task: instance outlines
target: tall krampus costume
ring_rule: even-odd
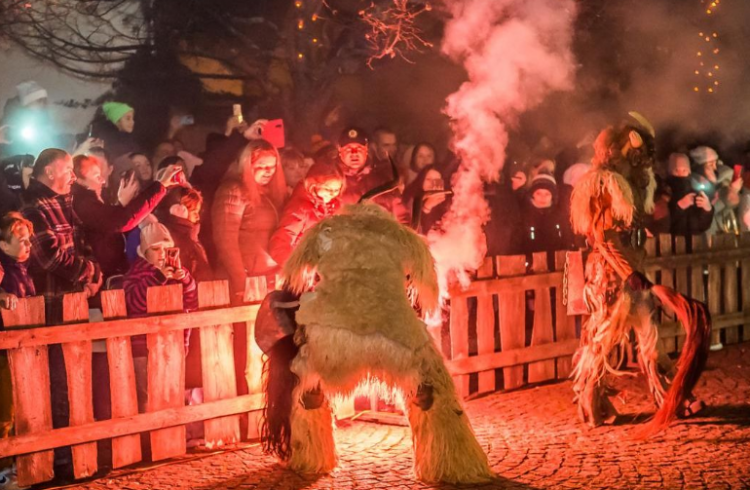
[[[573,189],[571,207],[571,220],[575,232],[586,236],[591,249],[585,272],[584,300],[591,314],[581,333],[581,344],[574,357],[574,389],[581,420],[595,427],[617,415],[608,398],[607,376],[623,374],[610,363],[617,348],[628,349],[631,327],[637,340],[639,364],[648,381],[650,391],[659,410],[644,434],[653,433],[665,427],[686,407],[690,407],[691,392],[706,364],[711,326],[707,305],[683,296],[666,287],[651,284],[640,271],[645,254],[642,247],[644,237],[643,218],[653,210],[654,177],[652,167],[654,160],[654,135],[651,126],[637,114],[633,114],[642,124],[602,130],[594,144],[595,153],[592,168]],[[666,356],[659,357],[659,337],[654,296],[674,311],[686,330],[686,340],[675,370]]]
[[[286,460],[293,470],[304,473],[323,473],[333,469],[337,463],[329,396],[350,396],[362,383],[374,383],[402,393],[413,436],[415,474],[421,480],[469,483],[488,481],[491,475],[486,456],[477,442],[440,353],[411,305],[415,297],[424,311],[436,309],[438,292],[434,263],[427,246],[420,237],[377,206],[364,204],[347,207],[342,214],[323,220],[306,234],[285,265],[288,290],[269,294],[261,308],[256,325],[256,338],[260,347],[268,353],[266,380],[267,403],[262,431],[265,449]],[[297,294],[301,294],[295,319],[292,311]]]

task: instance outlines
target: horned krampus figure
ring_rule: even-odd
[[[418,478],[431,482],[482,482],[491,479],[487,458],[476,439],[440,353],[413,308],[414,293],[423,311],[436,309],[438,292],[434,263],[425,241],[377,206],[362,204],[348,207],[343,214],[325,219],[308,232],[284,266],[288,290],[271,293],[262,306],[256,324],[256,338],[261,348],[267,352],[266,387],[267,403],[262,431],[265,449],[287,461],[292,470],[304,473],[325,473],[335,468],[337,462],[329,397],[350,395],[361,383],[376,382],[402,393],[413,436],[415,473]],[[292,308],[300,295],[295,319]]]
[[[659,409],[650,426],[642,434],[648,435],[666,427],[677,415],[688,414],[702,405],[692,400],[691,392],[703,369],[707,358],[711,327],[709,314],[705,304],[684,297],[665,287],[651,284],[639,270],[645,254],[642,248],[644,233],[642,218],[653,211],[654,177],[652,167],[654,160],[654,130],[638,113],[631,113],[641,124],[604,129],[594,143],[595,154],[592,168],[574,188],[571,206],[571,220],[575,232],[587,237],[591,250],[586,264],[584,298],[591,315],[581,334],[581,344],[574,357],[574,389],[581,419],[594,427],[614,418],[616,412],[608,397],[607,375],[623,375],[610,362],[617,348],[628,349],[631,327],[637,339],[639,365],[648,381],[650,391]],[[659,334],[653,295],[674,311],[686,330],[687,337],[675,370],[665,355],[659,356]]]

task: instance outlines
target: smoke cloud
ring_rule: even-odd
[[[483,194],[484,183],[497,181],[505,161],[509,130],[513,128],[521,114],[539,104],[549,92],[572,89],[575,69],[571,48],[576,3],[572,0],[445,0],[451,18],[446,24],[442,48],[444,54],[464,66],[469,79],[456,92],[448,97],[445,112],[451,119],[454,132],[452,147],[461,162],[452,182],[454,195],[451,208],[443,220],[443,231],[428,237],[437,262],[442,291],[446,291],[448,280],[455,275],[462,284],[468,284],[468,271],[476,269],[482,262],[486,249],[482,228],[489,218],[489,208]]]

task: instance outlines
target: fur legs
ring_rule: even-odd
[[[419,407],[420,399],[408,398],[406,403],[414,447],[414,467],[417,478],[425,482],[479,483],[489,481],[493,476],[488,464],[486,456],[476,439],[468,419],[455,392],[453,382],[443,363],[442,357],[431,342],[419,351],[422,356],[423,386],[431,386],[433,403],[427,411]]]
[[[327,400],[324,400],[319,408],[307,409],[303,404],[304,394],[300,386],[294,389],[293,398],[294,402],[291,415],[291,455],[288,463],[290,468],[298,473],[309,474],[329,473],[337,466],[337,458],[333,434],[333,423],[332,412]]]

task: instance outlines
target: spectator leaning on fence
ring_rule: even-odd
[[[181,263],[179,259],[169,255],[174,246],[174,242],[166,227],[159,223],[152,223],[141,229],[141,239],[138,251],[139,257],[124,276],[124,287],[128,317],[141,317],[147,315],[147,291],[151,287],[182,283],[183,309],[187,311],[198,309],[197,284],[190,273]],[[132,349],[134,361],[139,412],[145,412],[147,400],[147,361],[148,351],[145,334],[132,337]],[[189,330],[185,330],[185,348],[186,354],[189,340]]]
[[[33,225],[18,212],[9,212],[0,219],[0,308],[14,310],[17,306],[18,299],[35,295],[35,288],[27,272],[26,265],[31,253],[31,242],[30,238],[33,233]],[[7,356],[5,351],[0,351],[0,439],[9,437],[13,421],[12,395],[10,374]],[[0,476],[0,488],[12,488],[11,476]],[[0,459],[0,473],[11,465],[11,459]],[[4,328],[0,319],[0,331]],[[13,471],[5,471],[7,475]]]
[[[38,292],[44,295],[47,315],[47,325],[59,324],[62,320],[62,296],[67,293],[83,291],[90,297],[97,293],[101,285],[102,279],[98,263],[94,261],[84,243],[80,223],[73,210],[71,188],[74,181],[73,162],[69,154],[59,149],[45,149],[35,162],[31,181],[27,190],[22,214],[33,224],[31,274]]]

